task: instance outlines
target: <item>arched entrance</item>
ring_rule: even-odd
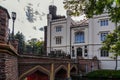
[[[70,71],[70,76],[72,80],[80,80],[76,78],[76,76],[78,72],[77,68],[74,66],[73,66]]]
[[[37,70],[37,71],[31,74],[26,77],[27,80],[49,80],[49,79],[48,75],[44,73]]]
[[[77,74],[77,70],[74,66],[70,71],[70,75],[76,75]]]
[[[50,74],[49,70],[48,70],[41,66],[36,66],[30,69],[24,73],[20,75],[19,80],[50,80]]]
[[[67,76],[67,71],[65,69],[61,68],[60,70],[56,72],[55,76],[55,80],[66,80]]]
[[[77,50],[77,56],[83,57],[82,56],[82,48],[78,47],[80,48],[77,48],[76,52]]]

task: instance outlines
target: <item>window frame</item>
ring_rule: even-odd
[[[85,35],[84,31],[78,31],[80,32],[75,32],[75,36],[74,39],[75,41],[73,42],[78,43],[84,43],[85,41]]]
[[[104,49],[100,49],[100,57],[109,57],[109,51]]]
[[[109,20],[107,19],[101,19],[100,22],[100,26],[108,26],[109,24]]]
[[[57,32],[61,32],[62,30],[62,26],[60,25],[55,27],[56,31]]]
[[[103,41],[105,40],[107,35],[108,35],[108,32],[101,32],[100,35],[100,40]]]
[[[62,37],[61,36],[57,36],[56,38],[55,36],[55,40],[56,44],[62,44]]]

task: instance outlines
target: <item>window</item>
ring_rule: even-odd
[[[61,41],[62,37],[61,36],[57,36],[56,39],[56,44],[61,44]]]
[[[84,32],[76,32],[75,35],[75,43],[84,43]]]
[[[61,54],[61,50],[56,50],[55,53],[57,54]]]
[[[55,51],[56,57],[62,56],[61,55],[61,50],[57,50]]]
[[[82,48],[78,47],[80,48],[77,48],[76,52],[77,50],[77,56],[82,56],[82,51],[83,53]]]
[[[107,35],[108,35],[108,32],[105,32],[101,33],[101,41],[104,41],[105,40]]]
[[[60,26],[56,26],[56,32],[61,32],[62,31],[62,27]]]
[[[88,51],[87,46],[84,46],[84,56],[87,57],[88,55]]]
[[[100,20],[100,26],[108,26],[108,19],[103,19],[105,20]]]
[[[75,57],[75,53],[74,46],[72,46],[72,57]]]
[[[108,57],[109,55],[108,51],[103,49],[101,49],[100,54],[101,57]]]

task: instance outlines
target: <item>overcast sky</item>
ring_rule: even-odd
[[[46,20],[48,12],[48,9],[49,5],[53,4],[57,6],[57,14],[60,15],[66,15],[66,12],[63,7],[63,0],[0,0],[0,5],[6,8],[8,11],[11,17],[11,12],[15,12],[17,13],[17,17],[15,23],[15,33],[19,31],[23,33],[26,39],[27,40],[33,38],[37,38],[39,39],[44,38],[44,32],[39,30],[39,28],[40,28],[47,25],[47,20]],[[38,11],[40,16],[41,14],[42,16],[43,17],[38,16],[37,17],[36,15],[37,19],[34,23],[30,23],[27,19],[26,14],[27,6],[28,6],[32,7],[34,11]],[[12,32],[11,28],[12,30],[12,19],[10,19],[9,22],[9,24],[10,22],[9,27]]]

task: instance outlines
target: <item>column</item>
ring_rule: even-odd
[[[50,78],[50,80],[54,80],[54,64],[52,62],[51,67]]]
[[[68,67],[67,74],[67,80],[71,80],[70,75],[70,63],[68,63]]]

